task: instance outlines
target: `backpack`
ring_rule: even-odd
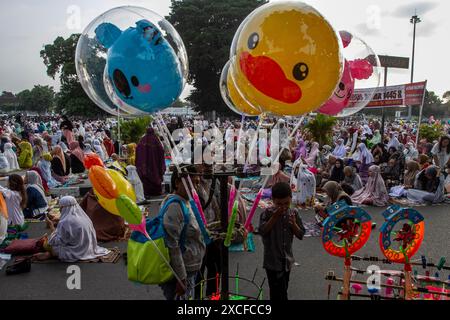
[[[154,285],[166,283],[174,278],[173,270],[168,264],[170,261],[169,250],[165,243],[166,233],[163,224],[164,216],[169,206],[173,203],[177,203],[181,206],[184,218],[184,226],[181,233],[180,240],[180,246],[183,253],[185,250],[184,244],[186,235],[186,230],[190,220],[190,212],[183,200],[177,197],[170,197],[161,208],[157,217],[151,219],[147,217],[146,224],[146,229],[154,243],[147,239],[142,233],[135,231],[132,233],[128,243],[127,263],[128,279],[131,281],[143,284]],[[157,246],[158,250],[154,247]]]

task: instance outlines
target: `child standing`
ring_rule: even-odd
[[[264,251],[264,261],[263,266],[266,270],[270,291],[270,300],[288,300],[288,286],[290,273],[294,260],[292,249],[294,234],[298,239],[302,240],[305,233],[305,229],[296,209],[291,209],[292,199],[292,192],[289,184],[281,182],[276,184],[272,188],[272,199],[275,207],[270,208],[263,212],[260,218],[259,232],[263,239]]]

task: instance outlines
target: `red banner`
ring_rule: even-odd
[[[422,104],[426,90],[426,82],[419,82],[417,83],[413,83],[402,85],[383,87],[376,88],[372,98],[371,95],[374,89],[357,89],[351,99],[350,104],[371,98],[371,101],[367,104],[366,108],[398,107],[415,106],[420,106]]]

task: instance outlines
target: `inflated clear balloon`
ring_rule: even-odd
[[[161,16],[150,10],[144,8],[129,6],[125,6],[112,9],[99,16],[89,24],[82,34],[78,43],[76,53],[76,68],[81,83],[88,96],[101,108],[111,113],[119,108],[128,114],[137,115],[157,111],[168,107],[178,99],[185,87],[188,75],[188,59],[184,44],[178,33],[170,23]]]
[[[219,86],[222,97],[227,106],[235,113],[249,117],[258,116],[261,114],[261,111],[247,102],[242,96],[235,86],[232,78],[229,72],[230,62],[229,60],[224,67],[221,74]]]
[[[344,73],[339,84],[334,93],[333,101],[319,110],[322,113],[339,117],[348,117],[364,109],[372,100],[376,90],[380,84],[382,67],[378,57],[370,46],[363,40],[357,36],[347,31],[340,32],[343,43],[345,63]],[[348,99],[349,95],[352,98]]]
[[[243,21],[235,35],[230,49],[230,72],[236,86],[240,91],[245,100],[255,106],[259,106],[265,112],[281,116],[298,116],[316,110],[326,102],[332,95],[342,75],[343,69],[342,44],[337,33],[331,25],[316,9],[302,2],[285,1],[283,2],[271,2],[256,9]]]

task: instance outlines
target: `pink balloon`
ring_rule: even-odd
[[[142,216],[142,221],[140,225],[132,225],[130,224],[129,226],[132,231],[136,231],[141,233],[147,237],[149,240],[150,238],[150,237],[147,232],[146,227],[146,220],[144,216]]]
[[[339,84],[330,100],[323,105],[318,111],[320,113],[331,116],[336,115],[342,111],[343,109],[347,107],[354,91],[355,84],[355,80],[352,76],[352,70],[351,72],[349,61],[345,60],[344,72],[340,83]]]
[[[357,59],[349,62],[352,77],[359,80],[368,79],[371,77],[374,71],[374,67],[372,65],[368,60],[361,59]]]

